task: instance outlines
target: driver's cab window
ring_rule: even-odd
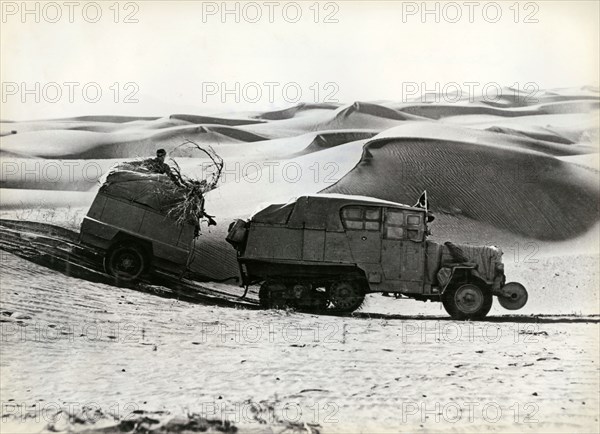
[[[341,216],[345,228],[349,230],[357,230],[380,231],[381,225],[381,208],[375,207],[347,206],[342,209]]]
[[[399,240],[404,239],[405,235],[404,220],[404,215],[402,210],[397,210],[388,208],[386,213],[385,230],[384,238]]]
[[[385,213],[384,236],[386,239],[399,240],[403,240],[422,241],[422,216],[417,213],[398,209],[387,208]]]
[[[422,241],[422,216],[418,214],[407,214],[407,239],[414,241]]]

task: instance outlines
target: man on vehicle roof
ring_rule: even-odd
[[[156,150],[156,157],[144,161],[144,166],[149,170],[154,173],[164,174],[168,176],[176,185],[180,187],[185,187],[181,179],[173,173],[169,165],[165,161],[167,153],[163,148]]]

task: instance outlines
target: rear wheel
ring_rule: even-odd
[[[106,272],[119,280],[126,281],[132,281],[138,278],[147,268],[148,262],[143,249],[138,245],[134,243],[122,243],[110,249],[104,259],[104,267]]]
[[[474,319],[483,319],[491,309],[493,298],[491,292],[480,286],[474,283],[467,283],[465,284],[459,284],[445,291],[442,297],[442,301],[445,309],[453,319],[461,320]]]
[[[351,312],[359,308],[364,301],[365,296],[365,292],[360,282],[347,280],[349,281],[342,281],[334,282],[330,287],[328,293],[328,297],[332,305],[333,309],[339,312]]]

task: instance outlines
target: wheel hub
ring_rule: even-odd
[[[135,264],[135,259],[130,255],[123,255],[118,265],[118,268],[124,271],[129,271],[134,268]]]
[[[462,312],[467,313],[471,313],[475,312],[480,308],[484,301],[483,295],[480,289],[473,285],[464,285],[458,289],[455,295],[455,300],[456,304]]]

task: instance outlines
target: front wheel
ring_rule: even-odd
[[[119,280],[126,281],[132,281],[138,278],[144,271],[148,264],[146,257],[142,248],[136,244],[130,243],[125,244],[120,244],[110,249],[104,260],[104,267],[106,272]]]
[[[466,283],[450,288],[443,294],[442,301],[445,309],[453,319],[461,320],[478,319],[483,319],[490,311],[493,301],[492,293],[473,283]]]

